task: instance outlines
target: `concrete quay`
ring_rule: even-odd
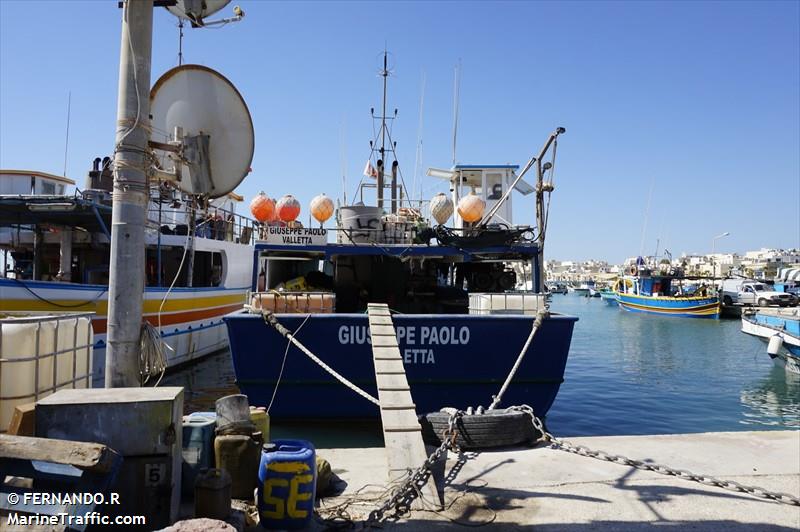
[[[436,480],[444,491],[445,510],[415,510],[395,522],[384,523],[383,529],[430,530],[479,526],[483,530],[590,531],[637,531],[656,526],[679,530],[736,532],[741,531],[787,532],[800,530],[800,507],[761,500],[752,496],[539,446],[464,454],[462,459],[450,452],[443,474]],[[800,497],[800,431],[775,431],[567,438],[571,442],[607,452],[671,467]],[[319,512],[328,518],[339,504],[353,520],[362,520],[382,501],[386,456],[384,448],[317,449],[318,455],[330,461],[335,473],[347,484],[340,496],[320,500]],[[327,527],[318,521],[311,529],[323,531]]]

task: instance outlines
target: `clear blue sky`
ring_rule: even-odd
[[[373,129],[369,108],[380,105],[379,55],[386,44],[393,55],[394,75],[390,81],[390,107],[401,110],[393,133],[407,181],[414,175],[421,79],[425,74],[423,166],[450,167],[454,64],[462,60],[458,161],[467,164],[524,164],[557,125],[568,128],[560,143],[547,247],[547,258],[596,258],[617,261],[639,253],[650,187],[655,183],[645,239],[645,252],[652,253],[657,239],[673,253],[710,251],[712,237],[728,230],[732,235],[716,242],[717,251],[741,251],[762,247],[800,247],[800,2],[379,2],[269,2],[241,0],[245,21],[214,30],[185,30],[185,62],[200,63],[221,71],[242,91],[253,116],[256,134],[255,170],[237,190],[249,198],[261,189],[276,197],[291,192],[300,198],[307,217],[308,200],[321,191],[339,198],[344,158],[350,196],[364,166]],[[67,174],[81,184],[93,158],[113,150],[121,15],[116,1],[0,1],[0,167],[33,169],[62,174],[67,96],[72,91],[72,111]],[[177,20],[161,8],[155,14],[153,79],[177,63]],[[515,222],[532,222],[534,209],[531,198],[515,199]],[[443,187],[426,177],[426,197]]]

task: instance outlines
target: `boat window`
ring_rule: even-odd
[[[174,287],[188,287],[187,278],[190,259],[189,254],[184,258],[184,249],[176,247],[162,247],[161,260],[161,276],[160,283],[162,287],[169,287],[175,281]],[[193,264],[192,287],[215,287],[221,284],[223,272],[223,265],[222,254],[218,252],[202,251],[195,251]],[[156,249],[148,249],[146,257],[146,280],[147,286],[159,286],[158,271],[158,258]],[[178,267],[183,259],[182,269],[178,273]]]
[[[41,194],[48,195],[54,195],[56,190],[54,183],[49,182],[45,181],[41,181],[40,184]]]
[[[322,261],[315,257],[272,257],[264,261],[262,269],[265,275],[265,288],[269,290],[280,289],[305,291],[317,288],[324,288],[332,284],[332,280],[327,283],[324,278],[331,277],[323,272]]]

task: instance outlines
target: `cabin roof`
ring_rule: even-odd
[[[75,185],[75,181],[65,177],[39,171],[30,170],[8,169],[0,169],[0,176],[8,175],[11,176],[32,176],[41,177],[64,183],[71,185]]]
[[[97,203],[72,196],[4,195],[0,197],[0,227],[5,226],[30,225],[43,224],[57,226],[80,227],[93,232],[106,232],[111,225],[111,206]]]
[[[458,164],[453,167],[454,170],[469,170],[492,169],[510,169],[515,170],[519,169],[519,165],[466,165]]]

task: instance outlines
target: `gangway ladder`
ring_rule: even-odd
[[[422,437],[421,427],[417,417],[415,404],[412,399],[390,312],[387,305],[371,303],[367,307],[374,363],[385,445],[387,453],[389,480],[394,481],[406,477],[409,470],[414,471],[422,465],[428,457]],[[434,480],[431,475],[422,493],[428,501],[433,501],[441,507],[442,503]],[[415,505],[419,505],[421,501],[415,501]]]

